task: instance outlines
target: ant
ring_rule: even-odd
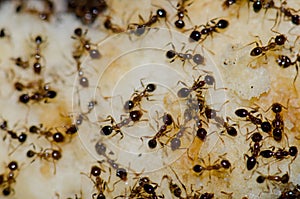
[[[233,124],[231,125],[228,123],[230,119],[229,117],[226,117],[226,123],[222,117],[217,116],[215,117],[214,118],[215,122],[216,122],[218,127],[222,127],[225,129],[223,130],[222,130],[220,134],[224,134],[222,133],[227,132],[227,134],[234,137],[237,136],[237,131],[235,127],[233,126],[237,126],[237,124]]]
[[[227,20],[223,19],[221,19],[216,22],[217,17],[213,19],[209,22],[208,21],[206,25],[195,26],[193,31],[191,33],[189,37],[189,41],[192,42],[198,41],[200,40],[202,35],[206,37],[201,40],[204,41],[207,37],[209,35],[211,35],[212,36],[214,32],[217,33],[219,32],[219,29],[225,29],[229,26],[229,22]],[[199,31],[197,29],[201,27],[203,27],[204,28]]]
[[[149,96],[151,96],[150,92],[151,93],[154,92],[156,89],[156,85],[152,83],[150,83],[145,86],[144,85],[142,81],[140,81],[141,84],[144,89],[144,90],[140,92],[136,91],[132,94],[131,99],[125,102],[124,107],[125,110],[128,111],[132,110],[132,109],[138,105],[140,106],[140,104],[142,100],[142,98],[147,98],[145,99],[149,100]]]
[[[5,119],[0,125],[0,129],[4,131],[6,131],[7,134],[13,139],[17,139],[20,143],[24,143],[27,139],[27,134],[25,133],[21,133],[20,135],[16,135],[18,134],[12,130],[9,130],[8,127],[8,123]],[[6,134],[3,138],[3,140],[5,140],[7,135]]]
[[[283,184],[287,184],[289,181],[289,174],[287,173],[281,176],[275,175],[265,175],[261,174],[256,178],[256,182],[260,184],[264,183],[267,180],[271,182],[279,182]],[[267,186],[268,190],[270,189],[268,183]]]
[[[150,13],[148,21],[145,21],[141,15],[139,15],[139,20],[140,18],[141,23],[130,23],[127,28],[127,30],[129,30],[133,32],[136,36],[140,36],[145,33],[147,27],[150,28],[151,28],[152,25],[156,23],[161,19],[163,19],[167,20],[167,14],[166,10],[162,9],[158,9],[156,12],[156,14]]]
[[[41,44],[42,46],[44,42],[45,42],[41,36],[39,35],[35,37],[34,41],[36,46],[35,47],[35,54],[33,54],[33,56],[35,60],[34,64],[33,62],[33,67],[34,73],[40,75],[41,73],[41,71],[43,67],[40,61],[41,58],[43,58],[41,54]]]
[[[170,176],[166,175],[165,174],[162,178],[162,180],[167,179],[169,185],[169,189],[172,194],[177,198],[183,199],[182,194],[182,190],[179,186],[178,184],[174,183],[172,178]],[[170,167],[170,168],[181,185],[181,186],[184,190],[187,196],[186,186],[185,188],[185,186],[181,181],[175,171]]]
[[[136,182],[134,186],[131,190],[131,192],[129,198],[142,197],[148,198],[149,194],[151,197],[149,198],[155,198],[159,197],[160,198],[164,198],[161,196],[157,196],[156,194],[156,190],[158,186],[158,184],[153,182],[147,177],[142,177]]]
[[[288,18],[292,23],[296,25],[300,25],[300,15],[295,13],[299,12],[298,11],[292,8],[288,8],[284,6],[288,3],[285,1],[283,1],[280,7],[275,7],[277,10],[276,16],[276,20],[274,26],[272,27],[276,27],[278,16],[280,19],[283,13],[284,17]]]
[[[9,170],[9,171],[6,176],[6,180],[5,177],[5,175],[3,174],[0,175],[0,185],[4,187],[2,191],[2,194],[5,196],[7,196],[11,194],[11,192],[14,192],[14,189],[10,186],[12,186],[12,184],[16,183],[16,176],[17,172],[16,174],[15,172],[20,169],[19,168],[18,162],[13,160],[14,161],[9,162],[7,166],[7,167]]]
[[[182,124],[182,125],[179,124],[179,120],[177,117],[177,122],[178,126],[177,124],[179,131],[175,134],[174,138],[171,139],[170,144],[171,142],[171,147],[172,151],[174,151],[180,148],[181,144],[181,142],[180,138],[182,138],[185,133],[186,129],[189,128]]]
[[[297,184],[296,186],[292,184],[290,184],[292,185],[284,189],[281,193],[281,194],[278,199],[295,199],[300,197],[300,185]]]
[[[92,196],[93,199],[95,198],[98,199],[104,199],[107,197],[103,194],[107,187],[108,188],[107,184],[100,176],[101,172],[101,168],[97,166],[93,166],[91,169],[89,177],[87,174],[83,173],[80,174],[86,175],[91,181],[92,181],[98,192],[99,193],[94,193]],[[94,177],[95,179],[91,178]],[[110,181],[109,179],[108,182]]]
[[[171,115],[167,113],[164,113],[163,117],[163,124],[159,129],[157,133],[152,137],[149,138],[151,138],[148,142],[148,147],[152,149],[156,148],[157,144],[157,139],[158,141],[160,137],[165,136],[168,132],[172,131],[167,129],[167,128],[174,123],[173,119]],[[161,145],[163,145],[165,144],[160,141],[159,141]],[[144,136],[148,138],[150,136]],[[143,141],[142,137],[141,140]]]
[[[118,123],[117,124],[115,120],[112,116],[108,116],[106,120],[104,121],[110,121],[111,123],[111,125],[107,125],[102,127],[100,133],[107,136],[109,135],[114,131],[115,131],[117,135],[119,132],[121,136],[121,140],[124,136],[122,132],[121,133],[121,128],[124,126],[129,126],[129,124],[131,121],[135,123],[135,122],[142,121],[140,120],[143,114],[142,111],[136,110],[134,110],[129,112],[129,117],[122,120]]]
[[[120,26],[117,25],[112,23],[111,18],[110,16],[107,16],[103,24],[104,24],[104,27],[108,30],[110,30],[114,33],[120,33],[125,32],[125,29],[120,27]]]
[[[183,66],[187,60],[189,63],[192,59],[196,65],[203,65],[205,64],[205,60],[204,56],[198,53],[195,54],[187,53],[192,50],[190,49],[188,50],[184,53],[180,53],[176,52],[175,47],[171,42],[172,50],[168,50],[166,53],[166,57],[169,59],[171,59],[170,62],[171,63],[175,61],[176,59],[180,59],[183,63]],[[184,49],[185,45],[183,45],[182,50]]]
[[[254,110],[249,111],[243,108],[242,108],[235,110],[235,115],[242,118],[246,118],[246,121],[250,121],[252,124],[257,125],[261,125],[263,123],[261,118],[255,116],[252,114],[257,112],[258,111],[254,109]]]
[[[297,58],[293,63],[291,60],[288,56],[283,55],[279,55],[277,59],[276,60],[277,64],[281,67],[284,68],[288,68],[290,66],[295,66],[296,70],[296,74],[293,81],[294,84],[296,80],[298,75],[298,69],[299,65],[298,65],[300,62],[300,53],[299,55],[298,53]]]
[[[76,50],[74,51],[73,52],[73,56],[75,60],[77,60],[82,56],[85,51],[87,51],[92,59],[99,59],[101,56],[100,52],[98,50],[95,45],[90,42],[90,39],[88,39],[85,37],[88,31],[89,30],[85,30],[85,33],[81,28],[77,28],[74,30],[74,34],[71,38],[78,41],[79,43],[80,44],[76,46]]]
[[[273,150],[264,150],[260,152],[260,156],[262,156],[264,158],[269,158],[273,157],[278,160],[281,160],[288,156],[294,157],[292,161],[292,162],[296,159],[298,152],[298,150],[296,146],[290,146],[288,151],[287,151],[283,149],[278,149],[278,150],[274,152],[274,146],[273,148],[272,146]]]
[[[27,5],[22,1],[21,2],[16,8],[16,13],[21,13],[19,12],[24,11],[28,13],[33,15],[37,15],[41,20],[45,21],[49,21],[49,17],[53,14],[54,14],[55,9],[53,1],[49,0],[44,0],[42,1],[43,5],[43,11],[39,11],[39,10],[35,8],[31,8],[31,7]]]
[[[11,58],[12,61],[14,61],[15,65],[23,69],[27,69],[29,66],[29,61],[25,61],[20,57],[16,57],[18,58]]]
[[[50,130],[52,129],[44,129],[42,124],[41,123],[39,127],[34,125],[33,125],[29,127],[29,132],[35,134],[40,134],[38,135],[43,136],[51,143],[53,141],[57,143],[59,143],[64,142],[65,138],[65,136],[59,131],[58,131],[54,133]],[[52,138],[52,140],[49,139]]]
[[[205,171],[214,171],[212,170],[218,171],[222,169],[224,169],[226,170],[231,168],[231,163],[226,159],[222,159],[221,161],[217,160],[211,165],[205,165],[205,163],[203,159],[201,157],[200,160],[203,164],[205,166],[203,166],[199,164],[194,165],[193,170],[196,173],[200,175]],[[207,157],[209,158],[208,160],[210,163],[210,155]],[[211,179],[211,177],[209,174],[209,178]]]
[[[41,152],[33,151],[35,150],[35,145],[32,144],[34,149],[34,150],[28,150],[26,154],[27,157],[29,158],[33,158],[34,156],[38,157],[47,161],[52,161],[54,165],[54,174],[56,174],[56,167],[55,162],[61,159],[62,157],[62,153],[61,149],[47,148],[43,150],[42,147],[40,151]],[[34,159],[30,162],[32,163],[36,160]]]
[[[193,2],[187,3],[191,0],[179,0],[175,8],[172,3],[169,1],[172,7],[174,7],[177,11],[177,19],[174,23],[175,27],[179,29],[181,29],[185,27],[185,23],[183,19],[184,19],[185,15],[190,21],[189,15],[188,17],[188,12],[186,8],[186,7],[190,6]]]

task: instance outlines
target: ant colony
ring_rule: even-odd
[[[105,0],[80,1],[76,0],[11,1],[0,1],[1,16],[11,19],[3,22],[0,28],[0,39],[2,52],[0,64],[2,76],[0,128],[1,139],[0,198],[31,198],[80,199],[84,198],[101,199],[109,198],[140,199],[168,199],[241,198],[246,199],[265,198],[300,199],[300,164],[298,156],[300,107],[298,70],[300,62],[299,15],[300,5],[297,0],[230,0],[208,1],[185,0],[141,1],[129,5],[127,1]]]

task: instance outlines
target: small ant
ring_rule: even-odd
[[[283,55],[279,55],[277,59],[276,60],[277,63],[280,67],[285,68],[289,68],[287,67],[292,66],[294,65],[296,69],[296,74],[293,81],[295,83],[296,80],[298,75],[298,71],[300,60],[300,53],[299,55],[298,53],[297,58],[293,63],[291,60],[288,56]]]
[[[242,118],[246,118],[246,121],[250,121],[252,124],[257,125],[261,125],[262,123],[262,119],[253,115],[253,113],[256,113],[257,111],[258,110],[253,110],[249,111],[243,108],[242,108],[235,110],[235,115],[237,115],[237,116]]]
[[[226,170],[231,168],[231,163],[226,159],[222,159],[221,161],[217,160],[211,165],[206,166],[204,161],[201,157],[200,161],[205,165],[203,166],[199,164],[194,165],[193,170],[196,173],[200,175],[205,171],[214,171],[212,170],[218,171],[222,169],[224,169]],[[209,163],[210,161],[210,156],[208,156],[209,158]],[[210,174],[209,177],[210,178],[211,178]]]
[[[298,150],[296,146],[290,146],[288,151],[287,151],[283,149],[278,149],[278,150],[274,152],[274,147],[273,150],[264,150],[260,152],[260,156],[264,157],[265,158],[269,158],[273,157],[278,160],[281,160],[288,156],[294,157],[292,161],[296,159],[298,152]]]
[[[49,0],[44,0],[42,1],[43,5],[43,11],[39,11],[38,9],[29,7],[28,5],[24,4],[23,0],[16,8],[16,13],[20,13],[22,11],[26,12],[33,15],[37,15],[41,20],[45,21],[49,21],[49,17],[53,14],[54,14],[55,9],[53,1]]]
[[[84,34],[81,28],[76,28],[74,31],[74,35],[70,37],[73,39],[79,41],[79,45],[76,46],[76,50],[74,51],[73,52],[73,56],[75,60],[77,60],[82,56],[85,51],[87,51],[92,59],[99,59],[101,56],[100,52],[98,50],[95,45],[90,42],[90,39],[88,39],[85,37],[88,31],[89,30],[85,30]]]
[[[131,121],[135,123],[135,122],[142,121],[140,120],[143,114],[142,111],[136,110],[134,110],[129,112],[129,117],[122,120],[118,123],[117,124],[115,120],[112,116],[108,116],[106,120],[104,121],[110,121],[111,123],[111,125],[107,125],[102,127],[100,133],[107,136],[109,135],[114,131],[115,131],[117,135],[119,132],[121,136],[121,140],[124,136],[122,132],[121,133],[121,128],[124,126],[128,126]]]
[[[190,49],[188,50],[184,53],[180,53],[176,52],[175,47],[172,43],[170,43],[172,47],[173,50],[168,50],[166,53],[166,57],[169,59],[171,59],[170,62],[171,63],[175,61],[176,59],[180,59],[183,63],[183,66],[187,60],[189,63],[192,59],[196,65],[204,65],[205,61],[205,60],[204,56],[198,53],[195,54],[187,53],[192,50]],[[183,51],[184,47],[184,45],[182,49]]]
[[[36,45],[35,48],[35,54],[33,54],[33,56],[35,60],[34,64],[33,65],[34,73],[39,74],[37,75],[41,74],[41,71],[43,67],[40,61],[41,58],[43,58],[41,54],[41,45],[43,45],[44,41],[42,37],[39,35],[35,37],[34,41]]]
[[[139,15],[139,20],[140,18],[141,23],[130,23],[127,28],[127,30],[132,31],[136,36],[140,36],[145,33],[146,29],[147,28],[151,28],[152,25],[156,23],[161,19],[163,19],[167,20],[167,12],[163,9],[159,9],[155,12],[157,13],[153,15],[152,12],[150,13],[148,21],[145,21],[141,15]]]
[[[172,3],[169,1],[173,8],[174,7],[177,11],[177,19],[174,23],[175,27],[179,29],[181,29],[185,27],[185,23],[183,19],[184,19],[185,15],[190,21],[189,15],[188,17],[188,12],[186,8],[186,7],[190,6],[193,2],[187,3],[191,0],[179,0],[175,8]]]
[[[162,146],[163,145],[165,144],[160,141],[159,140],[159,138],[166,135],[167,133],[171,131],[166,128],[174,123],[173,119],[171,115],[167,113],[164,113],[163,118],[163,124],[159,129],[157,133],[152,137],[149,138],[151,138],[148,142],[148,147],[152,149],[156,148],[157,144],[157,139]],[[147,138],[150,136],[144,136]],[[141,139],[142,141],[142,138]]]
[[[49,86],[47,84],[42,87],[40,85],[40,88],[36,91],[33,92],[33,94],[23,94],[19,96],[19,102],[24,103],[22,104],[27,104],[30,100],[32,101],[39,102],[44,100],[44,103],[48,103],[48,99],[53,99],[57,96],[57,92],[53,90],[51,90]]]
[[[6,180],[5,177],[5,175],[3,174],[0,175],[0,185],[4,187],[2,191],[2,194],[5,196],[7,196],[11,194],[11,192],[14,192],[14,189],[12,188],[12,184],[16,183],[16,174],[18,173],[14,173],[18,170],[19,170],[19,166],[17,161],[12,161],[8,163],[7,167],[9,170],[9,171],[6,176]]]
[[[56,167],[55,162],[61,159],[62,157],[62,153],[61,149],[47,148],[45,150],[41,149],[40,153],[33,150],[28,150],[26,154],[27,157],[29,158],[33,158],[34,156],[38,157],[47,161],[52,161],[54,165],[54,174],[56,174]],[[30,162],[32,163],[36,160],[34,159]],[[33,148],[35,149],[35,147],[33,144]]]
[[[282,18],[281,17],[283,13],[284,17],[288,18],[292,23],[296,25],[300,25],[300,15],[295,13],[299,12],[298,11],[292,8],[287,8],[284,6],[288,3],[285,1],[283,1],[280,7],[275,7],[277,10],[276,16],[276,20],[274,26],[278,23],[277,22],[278,17]],[[280,17],[279,15],[280,12]]]
[[[158,186],[158,184],[153,182],[147,177],[143,177],[139,179],[131,190],[131,192],[129,198],[142,197],[144,198],[145,196],[147,199],[149,194],[151,197],[152,198],[157,198],[157,197],[161,198],[161,196],[157,196],[156,194],[156,190]]]
[[[203,35],[206,37],[201,40],[204,41],[207,37],[209,35],[211,35],[212,36],[214,32],[216,33],[220,32],[217,30],[221,29],[225,29],[229,26],[229,22],[227,20],[223,19],[221,19],[216,22],[216,19],[218,18],[216,18],[211,20],[205,25],[195,26],[194,29],[191,33],[189,37],[189,41],[191,42],[198,41],[200,40],[202,35]],[[197,29],[201,27],[203,27],[204,28],[199,31]]]
[[[131,99],[125,102],[124,107],[125,110],[128,111],[132,110],[132,109],[138,105],[139,107],[142,100],[142,98],[147,98],[145,99],[149,100],[149,96],[151,96],[150,92],[151,93],[154,92],[156,89],[156,85],[152,83],[150,83],[145,86],[144,85],[142,81],[140,81],[142,86],[143,88],[144,86],[144,90],[140,92],[136,91],[132,94]]]
[[[177,117],[177,122],[178,126],[177,124],[179,131],[175,134],[174,138],[171,139],[170,143],[172,151],[174,151],[180,148],[181,144],[181,142],[180,138],[182,138],[184,136],[185,132],[188,127],[187,128],[184,124],[180,125],[179,122],[178,118]]]
[[[222,5],[223,9],[226,9],[233,5],[237,3],[237,0],[225,0]]]

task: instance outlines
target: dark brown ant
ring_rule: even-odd
[[[114,33],[120,33],[125,32],[125,29],[116,24],[112,23],[111,18],[110,16],[107,16],[103,24],[106,29],[109,30],[110,30]]]
[[[121,128],[124,126],[129,126],[130,121],[131,122],[135,122],[133,123],[140,121],[141,118],[143,114],[142,111],[136,110],[134,110],[129,112],[129,117],[126,118],[122,120],[118,123],[117,124],[115,120],[112,116],[108,116],[106,120],[103,121],[110,121],[111,123],[111,125],[108,125],[101,127],[101,129],[100,133],[107,136],[112,134],[111,133],[114,131],[115,131],[117,135],[119,132],[121,136],[121,140],[124,136],[122,132],[121,133]]]
[[[149,96],[151,96],[151,93],[155,91],[156,89],[156,85],[152,83],[150,83],[145,86],[144,85],[142,81],[140,81],[142,86],[144,89],[144,90],[140,92],[136,91],[132,94],[131,99],[125,102],[124,107],[125,110],[128,111],[132,110],[134,107],[139,106],[143,98],[147,98],[145,99],[149,100]]]
[[[148,147],[152,149],[156,148],[157,144],[157,139],[161,145],[164,146],[165,144],[158,139],[162,137],[162,136],[166,136],[166,134],[172,130],[169,129],[168,131],[168,126],[172,125],[174,123],[173,119],[171,115],[167,113],[164,113],[163,118],[163,124],[159,129],[157,133],[153,136],[143,136],[147,138],[151,138],[148,142]],[[143,141],[142,137],[141,140]]]
[[[155,199],[159,198],[163,198],[164,197],[156,194],[156,190],[158,186],[158,184],[153,182],[148,178],[150,177],[141,177],[135,184],[131,190],[129,198],[141,197],[144,198],[151,198]]]
[[[281,194],[278,199],[296,199],[300,197],[300,185],[293,185],[291,182],[291,185],[290,185],[284,189],[281,193]]]
[[[192,42],[196,42],[200,40],[203,34],[204,38],[200,41],[204,41],[210,34],[212,36],[214,32],[217,33],[218,33],[220,29],[225,29],[229,26],[229,22],[227,20],[223,19],[221,19],[216,22],[216,19],[218,18],[216,18],[211,20],[205,25],[203,25],[195,26],[189,37],[189,41]],[[198,29],[200,28],[203,27],[200,31]]]
[[[105,199],[106,197],[104,193],[105,190],[108,189],[110,191],[108,187],[107,182],[103,180],[100,176],[101,172],[101,168],[97,166],[94,166],[91,168],[90,175],[84,174],[86,173],[80,173],[84,175],[85,175],[92,181],[98,192],[99,193],[96,193],[92,194],[92,198],[95,199]],[[108,182],[110,181],[109,179]]]
[[[205,171],[214,171],[212,170],[218,171],[222,169],[226,170],[231,168],[231,163],[226,159],[217,160],[211,165],[205,165],[205,163],[203,159],[201,157],[200,160],[203,164],[203,166],[199,164],[194,165],[193,170],[196,173],[200,175]],[[210,163],[210,156],[207,157],[209,158],[208,160]],[[211,179],[211,177],[209,174],[209,178]]]
[[[177,96],[180,98],[187,98],[190,94],[193,91],[200,95],[202,94],[202,90],[207,88],[204,86],[209,85],[215,85],[215,80],[213,76],[211,75],[206,75],[204,78],[204,80],[201,80],[201,76],[202,78],[201,74],[194,82],[192,86],[189,89],[188,87],[184,82],[180,81],[177,83],[180,83],[187,87],[182,88],[177,92]]]
[[[179,120],[177,117],[177,124],[178,130],[174,137],[171,139],[170,144],[172,151],[174,151],[180,148],[181,146],[181,139],[184,135],[186,132],[186,130],[190,127],[188,127],[183,124],[179,124]]]
[[[274,146],[273,148],[272,146],[273,150],[265,150],[261,151],[259,155],[263,157],[264,158],[269,158],[273,157],[278,160],[281,160],[289,156],[293,157],[292,163],[296,158],[298,153],[298,150],[296,146],[290,146],[288,151],[283,149],[278,149],[278,150],[274,152]]]
[[[266,46],[263,46],[261,41],[259,39],[259,43],[256,41],[249,44],[248,45],[255,43],[256,45],[257,46],[250,51],[250,56],[254,57],[263,56],[265,55],[266,57],[266,53],[271,50],[275,50],[276,47],[280,47],[284,45],[286,43],[287,39],[285,35],[281,34],[280,34],[275,37],[271,37],[271,38]],[[251,62],[248,64],[249,65]]]
[[[35,54],[34,52],[33,56],[35,60],[33,64],[33,67],[34,73],[40,75],[43,67],[40,59],[44,57],[42,56],[41,51],[41,46],[43,45],[45,41],[44,42],[43,38],[39,35],[34,38],[34,42],[36,46],[35,47]]]
[[[59,131],[57,131],[54,133],[49,129],[43,128],[43,125],[41,124],[38,126],[33,125],[29,127],[29,132],[33,134],[38,134],[39,136],[43,136],[51,143],[53,142],[60,143],[64,142],[65,138],[65,135]]]
[[[300,60],[300,54],[298,54],[296,60],[292,62],[290,58],[287,56],[283,55],[279,55],[277,59],[276,60],[277,64],[281,67],[284,68],[288,68],[290,66],[295,66],[296,70],[296,74],[293,81],[295,84],[298,75],[298,71]]]
[[[276,25],[278,20],[278,16],[280,20],[283,14],[285,18],[289,20],[294,24],[296,25],[300,25],[300,15],[296,13],[300,10],[294,10],[296,9],[286,7],[287,2],[285,1],[283,1],[280,7],[275,6],[275,9],[277,9],[275,24],[272,26],[275,27]],[[279,26],[279,23],[278,24]]]
[[[262,123],[262,119],[258,117],[253,115],[253,113],[255,113],[258,111],[254,109],[254,110],[249,111],[243,108],[242,108],[235,110],[235,115],[237,115],[237,116],[242,118],[246,118],[246,121],[250,121],[252,124],[257,125],[261,125]]]
[[[267,180],[271,182],[278,182],[283,184],[287,184],[289,182],[289,178],[290,178],[288,173],[285,174],[281,176],[275,175],[265,175],[261,174],[257,177],[256,182],[260,184],[265,182]],[[270,189],[268,183],[267,186],[268,190]]]
[[[223,118],[219,116],[217,116],[213,118],[217,124],[217,126],[222,127],[225,129],[223,130],[222,130],[220,134],[224,134],[222,133],[227,132],[227,134],[234,137],[237,136],[237,131],[235,127],[233,127],[238,125],[236,124],[234,124],[230,125],[229,122],[230,118],[228,117],[226,117],[226,123]]]
[[[85,51],[87,51],[92,59],[98,59],[102,56],[101,55],[96,45],[91,43],[90,41],[91,40],[86,38],[86,33],[87,35],[88,30],[85,30],[85,33],[81,28],[77,28],[74,30],[74,34],[71,38],[78,41],[79,42],[76,46],[76,48],[73,52],[73,57],[75,60],[79,60],[81,58]]]
[[[179,0],[175,8],[172,3],[169,1],[173,8],[174,7],[177,11],[177,19],[174,23],[175,27],[179,29],[181,29],[185,27],[184,17],[187,17],[190,21],[189,15],[188,17],[188,12],[186,8],[186,7],[190,6],[193,2],[188,2],[191,0]]]
[[[156,11],[156,14],[150,13],[148,21],[145,21],[141,15],[139,15],[139,20],[140,18],[141,23],[130,23],[127,28],[127,30],[128,30],[137,36],[140,36],[144,34],[147,28],[151,28],[153,24],[157,23],[160,19],[165,19],[166,22],[167,20],[167,12],[163,9],[161,8]]]
[[[192,60],[197,65],[203,65],[205,64],[205,60],[204,56],[198,53],[194,54],[189,53],[190,49],[183,53],[176,52],[175,47],[172,43],[170,43],[172,47],[173,50],[169,50],[166,52],[166,56],[169,60],[170,58],[170,63],[174,62],[177,59],[181,60],[183,63],[183,67],[186,61],[190,62]],[[183,50],[185,45],[184,45],[182,49]]]
[[[15,139],[22,144],[23,143],[27,140],[27,134],[25,133],[24,132],[18,135],[15,131],[8,129],[8,122],[6,120],[2,120],[4,121],[0,124],[0,129],[6,132],[7,133],[3,138],[3,140],[5,140],[7,135],[8,135],[13,139]]]
[[[9,195],[13,192],[14,192],[14,189],[12,188],[12,184],[16,183],[16,178],[18,173],[17,172],[20,168],[18,162],[13,160],[14,161],[9,162],[7,166],[8,170],[9,170],[7,174],[1,174],[1,184],[0,182],[1,187],[4,187],[2,191],[2,193],[4,196],[8,196]]]
[[[35,151],[35,145],[33,145],[34,150],[28,150],[26,154],[26,155],[28,158],[39,157],[39,158],[50,162],[50,161],[53,162],[54,166],[54,174],[56,174],[56,161],[60,160],[62,157],[62,151],[59,147],[59,149],[49,148],[44,149],[44,150],[41,148],[40,152]],[[30,162],[32,163],[37,159],[34,159]]]

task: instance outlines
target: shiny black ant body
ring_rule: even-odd
[[[189,15],[188,17],[188,12],[186,8],[187,7],[191,5],[192,3],[193,2],[188,2],[191,0],[179,0],[175,8],[177,11],[177,19],[174,23],[175,27],[179,29],[181,29],[185,27],[184,17],[187,17],[190,21]],[[172,5],[170,1],[170,3],[174,8],[173,3]]]
[[[296,80],[298,76],[298,71],[300,60],[300,54],[298,54],[296,60],[292,62],[291,60],[288,56],[284,55],[279,55],[277,59],[276,60],[277,64],[281,67],[283,68],[287,68],[291,66],[295,66],[296,70],[296,74],[293,81],[295,83]]]

